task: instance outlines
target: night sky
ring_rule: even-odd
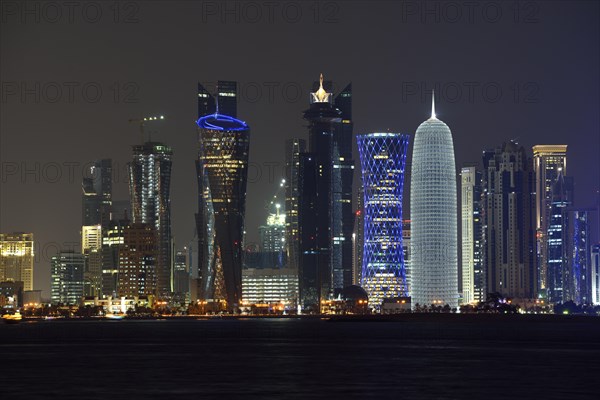
[[[308,137],[301,112],[308,108],[309,88],[321,72],[339,88],[353,82],[355,133],[394,131],[413,135],[418,125],[430,116],[430,89],[436,89],[437,117],[448,124],[453,133],[457,166],[469,161],[481,162],[481,150],[498,146],[505,140],[515,139],[530,151],[533,144],[568,144],[568,174],[576,178],[575,206],[593,206],[600,181],[599,66],[599,3],[594,1],[484,2],[471,9],[468,2],[360,1],[329,2],[291,1],[270,10],[267,2],[175,2],[171,1],[123,2],[115,8],[114,2],[74,2],[73,14],[65,3],[28,2],[31,13],[24,13],[24,3],[3,1],[0,33],[1,127],[1,156],[0,231],[34,232],[37,245],[34,285],[49,296],[49,258],[59,245],[80,242],[82,165],[95,159],[112,158],[115,175],[113,200],[127,199],[126,163],[131,159],[131,145],[140,142],[139,127],[127,121],[147,115],[164,114],[167,120],[148,128],[153,140],[163,140],[174,149],[172,184],[172,225],[177,248],[187,245],[193,237],[197,192],[194,162],[197,155],[196,108],[196,82],[211,86],[218,80],[239,81],[238,117],[252,126],[246,227],[248,243],[258,241],[257,227],[267,216],[265,205],[276,190],[283,173],[285,138]],[[404,212],[408,215],[409,183],[406,179]]]

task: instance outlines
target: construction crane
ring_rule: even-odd
[[[145,143],[144,142],[144,128],[146,123],[152,121],[163,120],[166,118],[162,115],[158,116],[155,116],[145,117],[137,119],[129,119],[128,122],[131,123],[138,123],[140,127],[140,134],[141,144]]]

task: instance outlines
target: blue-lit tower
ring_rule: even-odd
[[[242,296],[242,256],[248,164],[250,128],[246,123],[233,117],[217,113],[200,117],[197,122],[199,138],[199,156],[197,162],[197,171],[199,190],[199,209],[196,218],[199,249],[199,298],[204,300],[227,301],[227,309],[234,310]]]
[[[361,286],[368,292],[370,307],[379,308],[384,298],[407,296],[408,288],[403,253],[403,239],[402,206],[405,163],[409,140],[409,136],[397,133],[372,133],[357,136],[358,148],[360,157],[364,198],[364,237],[361,280]]]

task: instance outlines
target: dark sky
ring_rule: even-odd
[[[266,216],[265,202],[273,195],[283,172],[283,140],[296,136],[307,137],[301,111],[307,108],[310,85],[322,72],[339,86],[353,82],[355,134],[387,130],[413,134],[430,112],[430,89],[437,89],[437,116],[450,126],[454,138],[457,164],[480,160],[482,150],[515,138],[529,149],[535,144],[569,144],[568,173],[576,178],[576,206],[591,206],[600,181],[599,78],[599,3],[592,1],[518,2],[482,2],[472,9],[469,2],[362,1],[291,1],[269,13],[269,2],[155,1],[122,2],[116,10],[113,2],[75,2],[72,15],[65,3],[28,2],[28,14],[21,2],[2,2],[0,47],[1,109],[1,156],[0,231],[34,232],[38,247],[34,284],[49,296],[49,259],[57,245],[80,241],[82,165],[92,160],[111,157],[116,168],[114,199],[127,199],[125,165],[131,156],[131,145],[139,141],[138,127],[127,123],[130,118],[163,113],[168,120],[151,128],[154,137],[173,146],[172,209],[173,231],[179,248],[193,237],[197,190],[194,163],[196,155],[196,82],[240,81],[238,116],[252,127],[247,213],[248,241],[257,241],[256,229]],[[277,166],[272,180],[269,165]],[[69,165],[75,165],[71,180]]]

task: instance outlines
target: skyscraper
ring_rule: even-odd
[[[563,234],[562,239],[563,245],[563,261],[565,266],[564,291],[564,301],[572,301],[578,304],[590,304],[593,300],[591,284],[592,279],[590,235],[591,225],[591,217],[590,213],[594,211],[593,209],[584,209],[571,207],[563,210]]]
[[[237,82],[233,81],[218,81],[213,93],[202,84],[198,82],[198,118],[217,113],[237,118]]]
[[[600,244],[595,244],[591,246],[590,262],[591,268],[590,288],[591,286],[591,303],[595,305],[600,305]]]
[[[299,203],[300,189],[299,185],[300,167],[300,155],[306,151],[306,142],[302,139],[294,138],[286,140],[285,145],[285,180],[286,200],[285,204],[286,220],[286,244],[287,250],[288,266],[293,269],[298,270],[300,262],[299,233]]]
[[[402,206],[405,163],[409,140],[409,136],[396,133],[372,133],[357,136],[357,140],[361,164],[363,190],[364,194],[364,237],[361,285],[369,295],[369,306],[378,310],[385,298],[405,297],[408,293],[403,255],[403,239]]]
[[[82,226],[82,243],[81,252],[85,257],[84,280],[84,296],[102,296],[102,263],[103,259],[102,254],[102,225],[92,225],[90,226]],[[109,227],[109,223],[105,222],[105,227]]]
[[[156,293],[159,298],[168,298],[172,290],[172,247],[171,224],[170,186],[172,159],[172,149],[161,142],[147,142],[142,145],[133,145],[133,160],[129,165],[129,181],[133,223],[151,224],[157,230],[158,254],[155,266],[156,270]]]
[[[494,150],[485,151],[483,157],[483,203],[484,229],[484,259],[486,271],[488,293],[499,293],[504,296],[522,299],[535,299],[538,292],[534,244],[535,240],[535,227],[533,210],[534,204],[534,182],[531,159],[527,155],[524,148],[511,141]]]
[[[332,84],[323,81],[322,74],[317,90],[311,93],[311,101],[310,108],[304,112],[304,117],[309,123],[309,152],[300,155],[300,222],[300,296],[303,307],[319,307],[320,301],[328,298],[352,283],[352,238],[354,218],[352,206],[352,183],[354,163],[352,156],[352,123],[351,116],[352,92],[350,84],[334,99],[332,93],[325,89]]]
[[[226,300],[230,310],[240,303],[242,295],[242,255],[250,132],[250,128],[246,123],[231,116],[216,113],[204,116],[197,121],[199,136],[199,155],[197,163],[197,171],[199,190],[199,210],[196,216],[199,254],[199,295],[200,299]]]
[[[411,261],[410,245],[411,243],[411,222],[408,218],[402,221],[403,257],[406,274],[406,281],[408,289],[408,296],[411,296],[412,292],[412,284]]]
[[[78,305],[82,302],[84,294],[84,270],[85,260],[84,255],[73,251],[60,251],[51,259],[51,304]]]
[[[17,232],[13,233],[0,233],[0,281],[23,281],[23,290],[28,291],[33,290],[33,282],[34,248],[33,233],[28,233]]]
[[[124,231],[132,224],[125,213],[122,219],[113,219],[102,230],[102,293],[103,297],[112,297],[117,296],[118,287],[119,253],[124,244]]]
[[[354,218],[353,247],[353,251],[352,284],[355,285],[360,286],[361,283],[362,273],[363,249],[364,245],[364,220],[363,216],[364,210],[364,193],[361,185],[359,185],[357,197],[357,205]]]
[[[565,218],[564,212],[566,208],[572,205],[573,195],[573,180],[569,177],[564,177],[560,171],[555,182],[553,182],[550,202],[550,209],[545,237],[546,251],[546,288],[548,301],[555,303],[561,303],[565,301],[565,285],[569,280],[565,256],[564,228]]]
[[[484,288],[484,282],[485,278],[483,269],[482,248],[483,243],[481,217],[481,172],[474,166],[464,166],[461,170],[461,216],[462,228],[461,232],[462,240],[462,302],[467,304],[470,303],[485,301]]]
[[[131,297],[155,295],[157,282],[156,271],[157,271],[156,264],[159,254],[159,248],[157,231],[152,223],[134,223],[123,230],[123,245],[119,248],[118,281],[118,288],[117,292],[119,297]]]
[[[432,116],[420,125],[416,131],[413,148],[411,179],[410,212],[411,216],[411,252],[412,304],[426,306],[433,304],[442,305],[446,304],[454,308],[458,306],[457,212],[456,172],[452,134],[447,125],[436,118],[435,110],[432,99]]]
[[[266,224],[259,227],[259,235],[261,242],[261,251],[266,252],[280,253],[283,255],[285,252],[286,244],[285,240],[286,234],[286,213],[280,211],[280,204],[275,204],[276,212],[274,213],[270,213],[267,219]]]
[[[185,246],[184,249],[176,252],[174,259],[174,292],[177,300],[181,302],[188,302],[190,299],[190,287],[191,277],[189,261],[190,260],[189,256],[190,252]]]
[[[90,171],[90,176],[84,177],[82,183],[82,226],[88,226],[101,225],[109,222],[112,202],[112,159],[102,159],[91,164]]]
[[[553,186],[560,171],[565,177],[567,174],[567,160],[566,155],[567,149],[567,145],[535,145],[533,149],[534,158],[533,167],[535,175],[535,214],[537,269],[538,269],[539,289],[544,290],[547,288],[547,271],[548,267],[547,256],[547,232],[550,221],[550,211]]]

